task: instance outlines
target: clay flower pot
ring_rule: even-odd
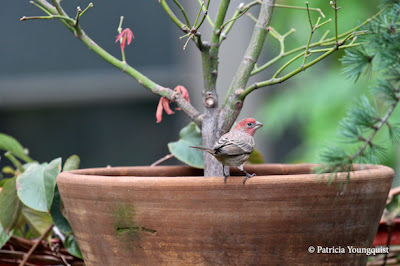
[[[351,181],[344,192],[333,185],[329,186],[324,182],[317,182],[317,176],[309,173],[312,165],[290,165],[273,164],[248,166],[247,172],[254,172],[258,175],[242,184],[243,177],[233,176],[224,184],[222,177],[203,178],[201,170],[183,166],[141,167],[126,167],[87,169],[61,173],[56,180],[70,221],[87,265],[149,265],[172,264],[178,265],[209,264],[238,265],[255,264],[284,265],[288,264],[319,265],[361,265],[366,263],[367,257],[363,254],[349,254],[347,246],[370,247],[375,236],[394,174],[392,169],[384,166],[372,166],[352,172]],[[318,247],[333,248],[329,253],[318,252]]]

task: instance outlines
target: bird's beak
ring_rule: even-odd
[[[257,129],[263,126],[263,124],[257,121],[256,121],[255,125],[255,129]]]

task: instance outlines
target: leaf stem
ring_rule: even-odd
[[[4,155],[20,172],[21,173],[23,173],[25,170],[22,165],[20,161],[17,159],[16,158],[12,153],[8,151]]]

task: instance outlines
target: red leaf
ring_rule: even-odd
[[[126,43],[129,45],[134,37],[134,36],[132,32],[129,28],[127,28],[122,31],[121,32],[116,38],[116,44],[119,40],[120,42],[121,50],[124,51]],[[122,37],[122,41],[121,39]]]
[[[163,110],[162,103],[162,96],[159,101],[159,103],[157,107],[156,113],[156,117],[157,121],[155,122],[160,123],[162,120],[162,114]]]

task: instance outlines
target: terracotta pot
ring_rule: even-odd
[[[222,177],[203,178],[201,170],[183,166],[141,167],[127,167],[87,169],[61,173],[56,180],[70,221],[87,265],[148,265],[171,264],[181,265],[204,264],[242,265],[246,264],[291,265],[361,265],[366,263],[367,257],[363,254],[349,254],[347,246],[370,247],[375,236],[394,174],[392,169],[382,166],[368,166],[367,170],[352,171],[351,180],[344,192],[334,185],[329,186],[324,182],[317,182],[317,175],[309,174],[312,165],[273,165],[250,165],[245,170],[258,174],[242,185],[243,177],[233,176],[224,184]],[[331,253],[345,252],[338,254],[317,253],[319,247],[336,247]],[[312,255],[308,250],[311,245],[317,249]],[[338,180],[346,180],[344,175]]]

